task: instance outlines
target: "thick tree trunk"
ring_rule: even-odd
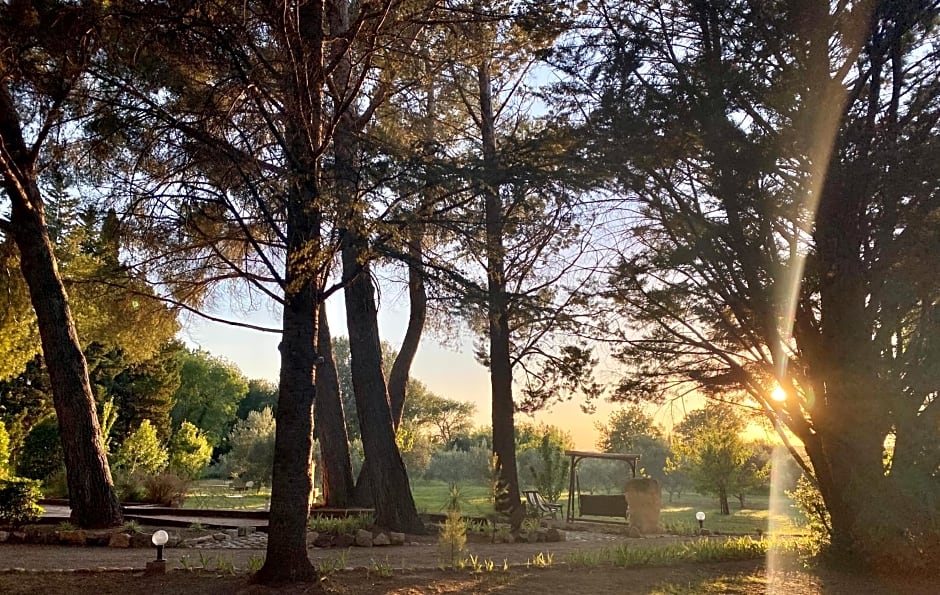
[[[286,246],[283,288],[282,340],[279,347],[281,363],[268,539],[265,562],[255,577],[260,582],[270,584],[317,580],[318,572],[307,556],[306,535],[313,489],[313,409],[316,393],[317,345],[322,286],[329,264],[322,254],[319,156],[322,149],[322,90],[324,5],[321,1],[301,4],[294,13],[274,9],[278,19],[284,19],[272,33],[279,40],[284,59],[292,64],[293,76],[283,77],[285,143],[292,175],[286,198]]]
[[[348,279],[345,294],[353,383],[366,463],[368,488],[376,513],[376,523],[384,528],[413,533],[424,533],[424,527],[417,513],[404,464],[396,440],[382,367],[381,350],[373,288],[367,264],[361,263],[361,251],[351,242],[343,248],[344,277]]]
[[[320,305],[318,336],[318,352],[321,357],[321,363],[317,366],[316,389],[316,401],[314,411],[315,431],[320,443],[322,466],[324,502],[327,507],[345,508],[352,503],[354,486],[345,417],[337,372],[332,348],[330,331],[327,322],[325,304]]]
[[[505,280],[504,215],[498,187],[492,178],[484,181],[483,194],[484,199],[487,271],[487,303],[492,411],[493,446],[498,472],[495,500],[496,509],[509,515],[511,525],[514,531],[521,526],[525,510],[520,499],[515,444],[514,413],[515,409],[512,388],[511,339],[508,299]],[[478,68],[478,80],[480,95],[480,114],[483,155],[487,173],[492,174],[497,164],[497,149],[495,137],[495,115],[493,107],[489,63],[484,60]]]
[[[52,245],[45,225],[43,205],[32,161],[26,150],[18,116],[5,85],[0,88],[0,169],[4,189],[11,203],[11,224],[9,230],[20,253],[21,268],[37,318],[44,359],[49,375],[65,458],[72,522],[83,528],[115,527],[123,521],[121,509],[115,493],[97,418],[85,360],[71,314],[66,293],[59,276]]]
[[[320,309],[318,279],[309,269],[306,260],[309,254],[318,252],[319,222],[311,212],[310,204],[314,199],[315,193],[295,191],[288,206],[288,238],[286,282],[282,320],[281,362],[278,405],[276,417],[275,457],[273,470],[268,539],[265,562],[256,577],[262,583],[279,583],[317,580],[318,573],[307,556],[306,533],[313,488],[313,409],[315,394],[315,374],[317,362],[316,343]]]

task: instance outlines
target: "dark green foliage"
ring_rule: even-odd
[[[261,379],[252,379],[248,381],[248,390],[245,396],[239,404],[236,415],[238,419],[245,420],[251,411],[260,411],[267,407],[276,415],[277,410],[278,390],[277,385],[267,380]]]
[[[34,522],[41,517],[43,510],[37,503],[42,496],[39,482],[34,480],[19,478],[11,479],[0,479],[0,524],[9,525],[20,525],[25,523]]]
[[[180,387],[180,366],[178,354],[186,348],[176,340],[165,343],[153,356],[142,361],[133,361],[120,349],[106,350],[96,343],[85,350],[89,365],[89,373],[96,399],[100,404],[112,398],[117,409],[117,418],[112,431],[111,437],[115,443],[120,443],[145,420],[150,421],[161,440],[167,440],[172,432],[170,412],[174,405],[175,394]]]
[[[59,470],[64,464],[64,458],[59,433],[58,423],[55,417],[48,417],[36,425],[35,425],[26,437],[21,451],[16,462],[16,474],[22,477],[38,480],[43,480]]]
[[[537,464],[527,466],[535,488],[545,498],[550,502],[557,502],[561,494],[567,487],[569,469],[568,460],[564,455],[563,448],[552,442],[550,434],[546,432],[541,439],[539,446],[535,451],[538,457]],[[523,458],[520,452],[520,461]]]
[[[201,350],[183,350],[176,353],[180,369],[180,383],[175,395],[175,403],[171,411],[171,415],[174,426],[179,427],[183,421],[189,421],[203,431],[212,446],[219,446],[236,421],[236,414],[240,403],[248,392],[248,383],[236,366],[230,362]]]

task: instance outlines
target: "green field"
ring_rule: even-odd
[[[717,498],[689,493],[671,503],[664,501],[661,519],[663,525],[669,532],[692,533],[698,526],[694,516],[699,510],[706,513],[705,528],[723,533],[753,534],[758,531],[768,533],[770,516],[768,496],[758,495],[749,496],[746,509],[738,509],[736,500],[732,502],[732,514],[727,516],[720,516]],[[268,488],[257,491],[235,491],[230,487],[217,481],[199,481],[194,484],[184,504],[184,508],[250,510],[267,508],[271,496]],[[450,496],[450,488],[445,482],[419,480],[412,483],[412,490],[417,510],[422,513],[442,513],[446,511]],[[479,485],[459,486],[461,510],[466,516],[484,518],[493,512],[489,488]],[[786,500],[783,512],[775,516],[775,523],[779,532],[793,534],[804,532],[802,516],[792,503]],[[582,520],[591,521],[617,522],[617,518],[585,516]],[[567,493],[563,493],[560,501],[566,508],[568,497]]]

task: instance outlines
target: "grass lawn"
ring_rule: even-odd
[[[270,487],[264,487],[259,490],[247,490],[237,491],[233,489],[225,482],[221,480],[198,480],[193,483],[183,504],[183,508],[198,509],[261,510],[268,506],[270,499]]]
[[[737,500],[732,501],[730,516],[720,516],[718,498],[689,493],[669,504],[664,497],[661,522],[668,531],[679,533],[691,533],[699,527],[694,514],[700,510],[706,514],[705,528],[723,533],[754,534],[759,530],[764,533],[769,532],[769,497],[761,495],[748,496],[746,509],[738,509]],[[430,513],[440,513],[445,511],[449,497],[449,487],[445,482],[419,480],[412,483],[412,492],[419,512]],[[475,485],[459,486],[464,515],[483,517],[493,511],[489,491],[486,487]],[[775,515],[777,530],[789,534],[804,533],[802,516],[792,503],[787,499],[784,513]],[[585,516],[584,520],[617,521],[609,517],[595,517]],[[568,494],[563,492],[559,501],[567,510]]]
[[[692,493],[688,493],[670,503],[664,498],[661,520],[663,527],[672,533],[692,533],[698,528],[694,513],[701,511],[706,513],[705,528],[723,533],[745,534],[768,533],[770,516],[768,496],[758,495],[748,496],[747,508],[739,509],[736,500],[732,500],[731,515],[720,516],[717,498]],[[269,503],[270,496],[269,487],[258,491],[236,491],[219,480],[202,480],[194,483],[184,503],[184,508],[225,509],[245,510],[264,509]],[[412,491],[417,509],[422,513],[442,513],[446,511],[450,496],[450,486],[442,481],[415,480],[412,484]],[[459,485],[462,514],[473,517],[485,517],[493,512],[489,489],[485,485]],[[786,500],[783,512],[775,516],[776,530],[788,534],[804,533],[802,517],[792,502]],[[617,521],[609,517],[587,517],[583,520]],[[559,500],[566,511],[568,496],[564,492]]]

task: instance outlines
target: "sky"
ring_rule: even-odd
[[[447,398],[475,403],[477,410],[475,425],[490,425],[491,411],[488,371],[473,357],[473,338],[462,321],[455,319],[453,328],[436,331],[437,336],[426,333],[412,366],[412,377],[421,381],[434,393]],[[236,364],[248,379],[262,378],[277,382],[279,370],[278,334],[246,329],[208,321],[194,316],[183,320],[182,338],[191,345],[200,347],[214,355],[223,357]],[[604,422],[618,406],[600,402],[594,415],[584,414],[577,403],[570,401],[555,405],[532,416],[517,414],[517,422],[550,423],[570,433],[577,449],[594,451],[597,439],[596,421]],[[392,298],[382,301],[379,318],[381,338],[395,346],[400,344],[407,322],[407,303]],[[262,309],[240,314],[223,313],[242,322],[276,328],[280,327],[279,312]],[[346,335],[345,314],[341,294],[335,294],[327,303],[329,323],[334,336]],[[445,337],[444,346],[438,338]]]

